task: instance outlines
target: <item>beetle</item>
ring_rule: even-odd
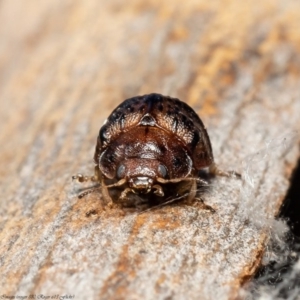
[[[199,172],[207,168],[210,174],[229,176],[229,174],[218,169],[214,161],[211,143],[206,129],[200,118],[190,106],[179,99],[152,93],[127,99],[114,109],[101,128],[97,140],[94,157],[95,171],[94,176],[85,176],[79,173],[71,178],[80,182],[91,181],[99,183],[104,199],[109,203],[118,203],[125,206],[135,205],[139,203],[157,204],[174,197],[186,194],[188,202],[196,196],[197,184],[207,185],[207,181],[199,176]],[[82,193],[79,197],[85,196],[96,189],[91,189]]]

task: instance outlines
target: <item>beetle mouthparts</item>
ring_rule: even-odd
[[[140,193],[146,194],[150,192],[152,188],[153,183],[153,179],[148,177],[134,177],[136,178],[131,178],[129,181],[129,186],[134,189],[138,191]]]

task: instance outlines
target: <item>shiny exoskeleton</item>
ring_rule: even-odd
[[[115,109],[101,127],[97,141],[94,158],[95,166],[95,176],[87,177],[80,174],[72,177],[82,182],[89,180],[96,181],[100,183],[103,196],[107,202],[116,202],[125,205],[135,205],[139,203],[160,203],[167,199],[186,194],[189,201],[195,197],[197,183],[207,183],[199,177],[199,171],[208,167],[211,173],[227,174],[218,170],[214,163],[212,148],[207,132],[201,120],[192,108],[185,103],[177,99],[152,93],[148,95],[134,97],[126,100]],[[87,191],[80,196],[84,196],[91,191]]]

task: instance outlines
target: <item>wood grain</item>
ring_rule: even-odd
[[[261,1],[254,5],[253,1],[189,1],[182,6],[179,1],[58,1],[0,1],[0,48],[1,154],[0,175],[1,189],[0,212],[0,295],[74,295],[73,299],[230,299],[238,297],[240,286],[253,275],[259,264],[278,211],[289,185],[289,179],[299,157],[300,103],[300,3],[296,1]],[[79,171],[88,174],[93,172],[93,152],[99,128],[112,109],[127,97],[156,92],[180,98],[195,108],[208,128],[216,161],[222,169],[235,169],[243,174],[244,181],[219,177],[211,181],[209,190],[202,192],[202,198],[217,211],[213,213],[195,206],[173,205],[142,212],[104,208],[99,192],[80,200],[76,197],[78,185],[71,183],[71,176]]]

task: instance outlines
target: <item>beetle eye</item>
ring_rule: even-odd
[[[167,170],[165,166],[161,164],[158,166],[158,171],[159,175],[163,178],[165,178],[167,174]]]
[[[122,164],[121,164],[118,169],[117,173],[117,177],[120,179],[124,177],[125,175],[125,166]]]

